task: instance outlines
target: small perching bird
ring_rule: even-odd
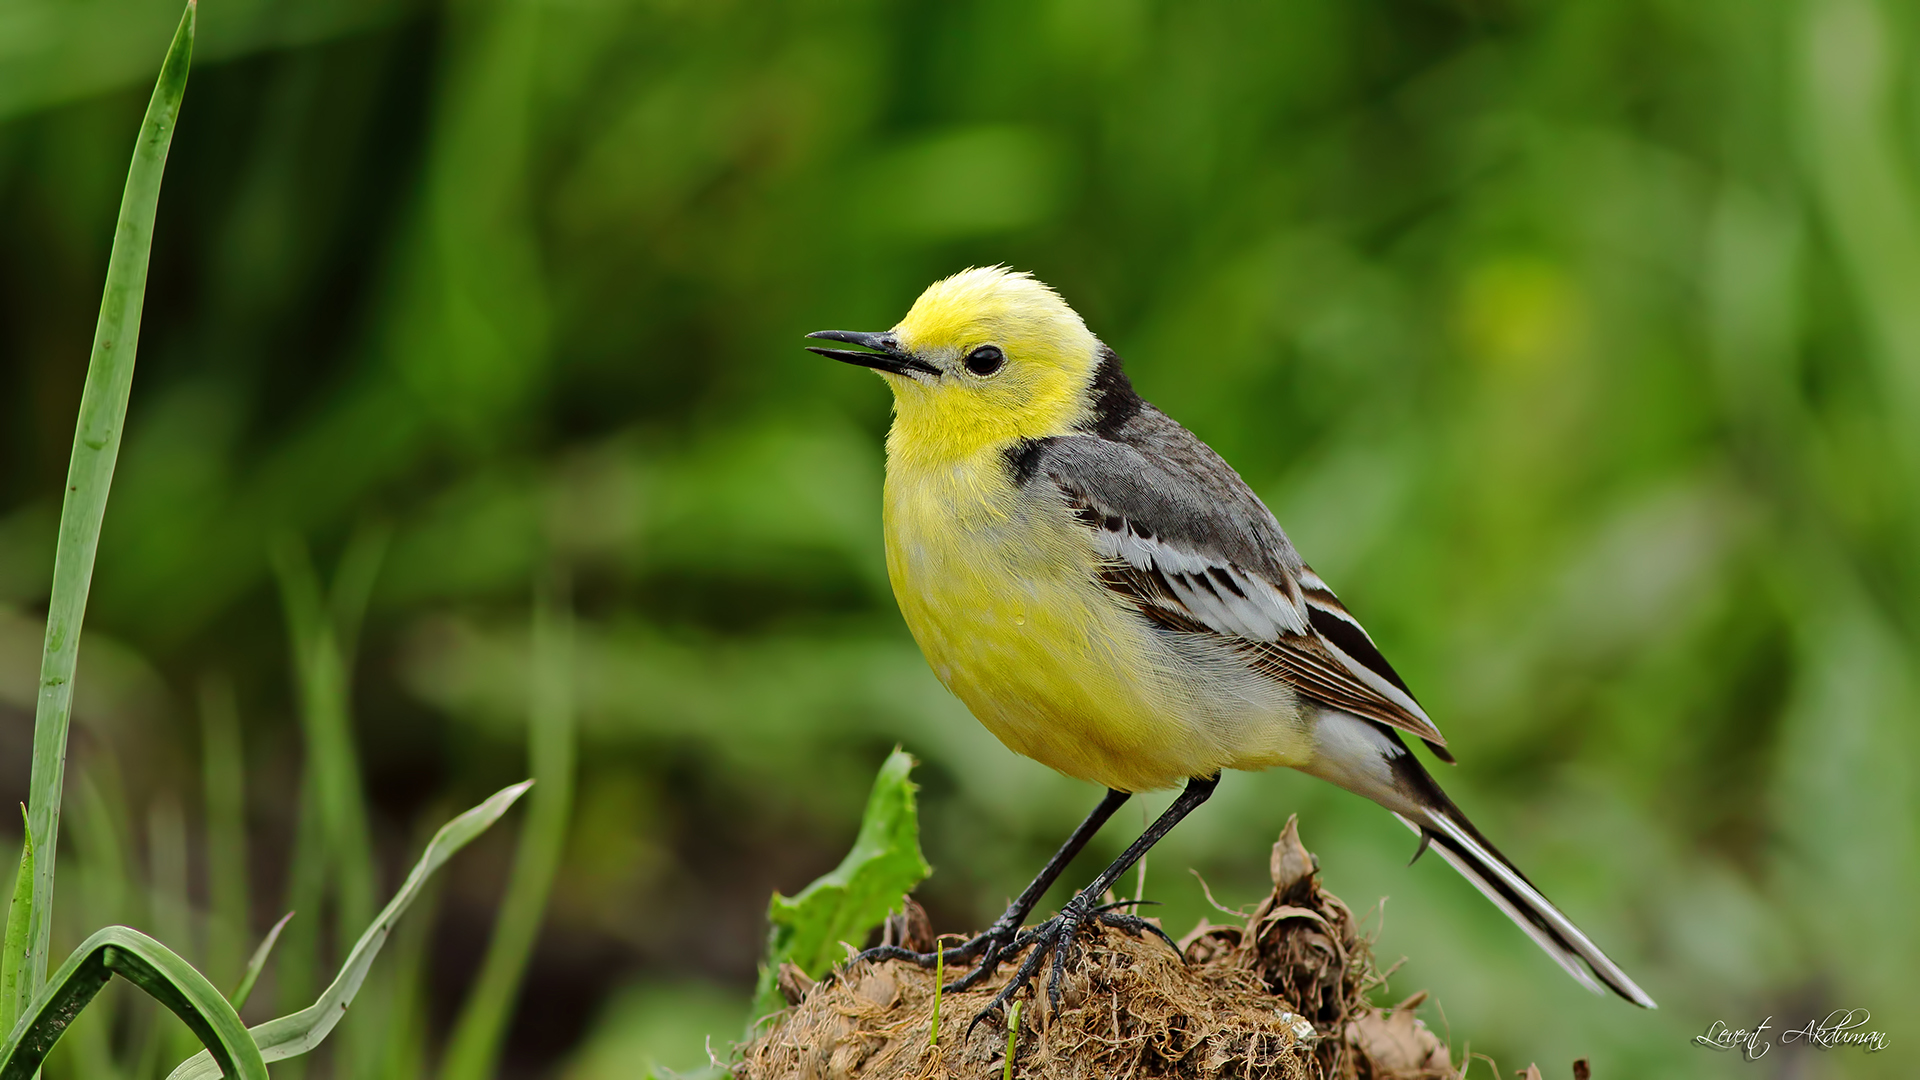
[[[1450,763],[1445,739],[1355,618],[1296,552],[1271,513],[1217,453],[1134,392],[1116,357],[1053,290],[1026,274],[995,267],[965,271],[931,285],[893,330],[874,333],[823,331],[808,336],[860,347],[810,351],[878,371],[895,393],[895,417],[886,441],[885,544],[890,579],[906,622],[939,679],[1008,747],[1070,776],[1105,785],[1108,794],[991,929],[944,954],[946,963],[978,962],[955,988],[976,985],[1003,959],[1033,947],[1014,978],[982,1016],[1010,1000],[1052,955],[1049,990],[1056,1006],[1063,963],[1078,929],[1095,920],[1140,932],[1152,924],[1100,905],[1100,898],[1157,840],[1212,793],[1222,770],[1292,766],[1387,807],[1467,878],[1579,982],[1652,1009],[1655,1003],[1471,824],[1407,748],[1402,735],[1413,735]],[[1131,793],[1184,782],[1187,788],[1149,829],[1054,918],[1023,931],[1030,910],[1080,849]],[[931,966],[934,956],[875,949]]]

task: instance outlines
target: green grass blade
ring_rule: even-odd
[[[193,955],[194,928],[188,880],[190,873],[186,822],[179,805],[163,795],[150,806],[146,815],[149,927],[157,938],[175,943],[178,952]],[[138,1076],[153,1076],[163,1062],[191,1054],[199,1044],[179,1027],[165,1022],[166,1017],[155,1015],[149,1017]]]
[[[23,805],[23,848],[5,923],[3,952],[0,956],[0,1031],[11,1031],[20,1010],[18,993],[21,975],[27,954],[28,917],[32,898],[34,853],[30,828],[25,825],[26,811]]]
[[[244,750],[232,683],[223,677],[208,677],[200,687],[208,896],[211,913],[206,960],[207,971],[222,982],[236,977],[243,968],[244,949],[250,934],[250,899],[245,814]]]
[[[914,786],[908,777],[915,759],[897,747],[883,764],[876,777],[855,843],[840,865],[791,898],[775,893],[769,908],[770,933],[768,955],[761,969],[750,1024],[785,1006],[774,981],[781,962],[791,962],[817,979],[845,954],[840,942],[861,943],[931,870],[920,851]]]
[[[370,921],[373,907],[374,871],[364,798],[349,715],[346,661],[341,651],[337,622],[330,612],[307,551],[297,540],[289,539],[278,545],[272,555],[285,606],[300,697],[300,717],[305,734],[308,774],[325,836],[328,877],[336,885],[341,939]]]
[[[124,798],[127,787],[110,744],[100,743],[90,748],[87,762],[69,778],[73,799],[60,825],[73,843],[60,905],[82,928],[115,925],[151,926],[143,868],[135,857],[134,826]],[[149,1080],[133,1073],[134,1060],[117,1057],[139,1042],[141,1030],[161,1020],[132,994],[110,994],[88,1006],[85,1017],[61,1038],[78,1074],[90,1080]]]
[[[360,938],[333,982],[313,1005],[298,1012],[249,1029],[264,1061],[277,1061],[305,1054],[324,1041],[352,1002],[394,924],[418,896],[429,877],[457,851],[488,828],[533,784],[531,780],[507,787],[450,822],[437,833],[399,891]],[[215,1080],[221,1073],[210,1053],[204,1051],[175,1068],[167,1080]]]
[[[120,781],[116,760],[109,750],[96,755],[76,777],[76,800],[70,817],[64,825],[77,845],[76,858],[84,858],[89,874],[84,920],[85,924],[140,923],[148,921],[138,883],[141,876],[130,855],[132,837],[124,804],[119,801]]]
[[[253,988],[282,932],[296,913],[290,911],[278,920],[263,939],[248,961],[241,979],[229,999],[236,1011],[242,1008],[250,996]]]
[[[325,900],[327,880],[326,840],[311,768],[302,779],[292,861],[283,906],[287,911],[309,911],[309,917],[291,925],[284,933],[279,952],[275,1010],[286,1014],[304,1007],[319,991],[322,920],[318,917]],[[302,1080],[305,1062],[295,1061],[277,1071],[276,1080]]]
[[[390,958],[384,967],[388,975],[387,1021],[382,1032],[381,1058],[376,1072],[367,1080],[417,1080],[434,1075],[429,1063],[429,1046],[433,1039],[429,1007],[430,953],[436,915],[443,890],[443,879],[433,878],[416,899],[409,917],[395,932],[388,948]]]
[[[31,1080],[48,1053],[77,1016],[115,974],[125,977],[180,1017],[208,1049],[203,1052],[217,1073],[238,1080],[268,1080],[264,1059],[234,1009],[200,973],[161,943],[128,927],[113,926],[101,930],[84,942],[49,980],[0,1049],[0,1080]]]
[[[391,539],[391,529],[381,524],[359,526],[353,533],[340,557],[328,595],[328,610],[345,664],[345,671],[350,676],[365,615]]]
[[[450,1038],[440,1080],[484,1080],[492,1076],[517,992],[542,922],[552,882],[558,870],[569,828],[575,763],[574,723],[571,694],[572,620],[564,607],[556,607],[544,591],[536,604],[532,634],[532,678],[529,733],[530,764],[537,784],[517,851],[512,877],[483,966]]]
[[[357,639],[360,621],[384,547],[383,531],[361,530],[343,555],[331,589],[324,593],[307,549],[296,537],[285,537],[271,552],[286,611],[306,752],[300,851],[293,882],[300,895],[290,896],[289,909],[319,911],[328,889],[335,896],[333,940],[345,943],[372,920],[376,901],[376,873],[350,714],[350,654],[344,642]],[[320,923],[317,919],[303,923],[288,942],[289,954],[282,971],[290,976],[283,1004],[306,1000],[318,969]],[[377,1010],[349,1032],[339,1053],[345,1072],[360,1076],[372,1071],[383,1010]],[[382,989],[376,984],[368,992],[377,999]],[[303,1066],[288,1068],[296,1080]]]
[[[1003,1080],[1013,1080],[1019,1030],[1023,1002],[1016,1000],[1012,1005],[1008,1021],[1006,1046],[1004,1056]]]
[[[132,380],[154,218],[165,163],[188,76],[195,28],[196,5],[189,1],[165,59],[136,142],[122,200],[75,432],[60,523],[36,709],[29,817],[37,853],[24,964],[27,977],[21,981],[16,1001],[36,993],[44,980],[51,931],[56,847],[77,654],[102,522],[121,439]]]

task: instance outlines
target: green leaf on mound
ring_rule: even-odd
[[[790,962],[817,979],[847,954],[842,941],[858,947],[916,885],[932,872],[919,849],[916,786],[908,779],[915,759],[897,747],[878,771],[855,843],[840,865],[791,898],[775,893],[769,907],[770,936],[767,956],[760,970],[751,1019],[756,1021],[785,1005],[774,982],[782,962]]]

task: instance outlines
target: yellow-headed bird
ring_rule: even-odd
[[[1008,747],[1068,775],[1107,786],[1109,794],[991,929],[945,954],[947,962],[978,962],[957,989],[986,979],[1002,957],[1033,949],[988,1013],[1015,995],[1053,955],[1050,995],[1057,1002],[1063,960],[1079,928],[1095,920],[1137,931],[1155,929],[1136,917],[1100,907],[1099,898],[1149,847],[1213,792],[1222,769],[1296,768],[1378,802],[1421,836],[1580,982],[1650,1008],[1655,1003],[1471,824],[1404,745],[1411,734],[1449,762],[1444,738],[1355,618],[1299,556],[1269,510],[1216,452],[1134,392],[1116,357],[1053,290],[1027,274],[987,267],[965,271],[931,285],[894,329],[875,333],[824,331],[809,335],[860,347],[811,351],[878,371],[895,393],[895,418],[886,442],[885,547],[891,582],[907,623],[938,678]],[[1167,812],[1053,919],[1023,931],[1031,907],[1131,792],[1169,787],[1187,783]],[[882,948],[926,965],[935,958]]]

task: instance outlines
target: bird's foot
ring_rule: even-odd
[[[1096,905],[1082,892],[1073,896],[1057,916],[1018,933],[1006,951],[1010,957],[1032,945],[1031,950],[1014,975],[995,997],[969,1024],[968,1034],[990,1015],[1002,1011],[1022,990],[1030,985],[1048,958],[1052,960],[1047,986],[1049,1016],[1057,1015],[1061,1004],[1064,976],[1069,953],[1077,949],[1076,938],[1083,928],[1093,925],[1110,926],[1136,936],[1149,932],[1159,937],[1178,953],[1178,946],[1161,928],[1141,917],[1118,909],[1137,905],[1144,901],[1123,901]],[[970,986],[979,970],[968,976]]]
[[[944,993],[962,992],[989,978],[1002,960],[1018,950],[1012,947],[1022,936],[1020,914],[1010,910],[986,930],[969,940],[951,948],[921,953],[895,945],[882,945],[862,952],[854,959],[868,961],[901,960],[913,963],[922,968],[934,968],[939,962],[943,967],[973,963],[972,971],[943,988]]]

